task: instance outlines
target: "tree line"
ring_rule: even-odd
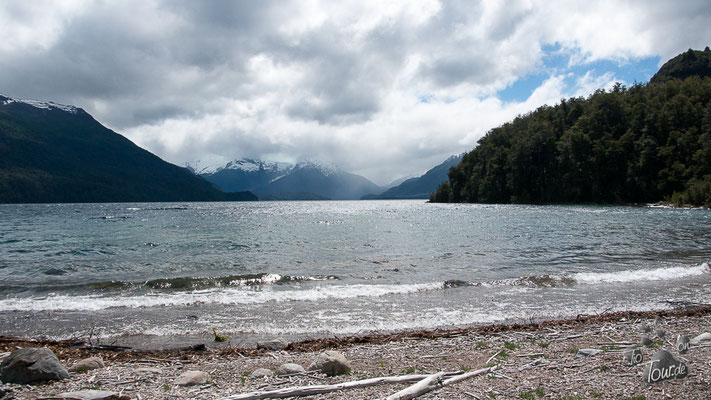
[[[442,184],[429,200],[435,202],[528,203],[644,203],[664,201],[680,205],[711,206],[711,76],[706,72],[711,65],[711,52],[707,47],[705,51],[688,51],[668,62],[648,84],[637,83],[628,88],[618,83],[609,91],[600,89],[586,98],[570,98],[552,106],[544,106],[489,131],[449,174],[449,181]],[[699,77],[699,64],[705,69]]]

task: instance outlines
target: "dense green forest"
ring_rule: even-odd
[[[617,83],[610,91],[598,90],[587,98],[573,98],[565,100],[554,106],[544,106],[490,131],[480,141],[475,149],[466,154],[459,165],[449,170],[449,183],[442,184],[429,200],[436,202],[528,203],[643,203],[664,201],[682,205],[711,206],[711,51],[708,47],[703,51],[689,50],[666,63],[648,84],[635,84],[629,88]]]

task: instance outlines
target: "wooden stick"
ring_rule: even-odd
[[[429,392],[442,386],[442,379],[444,375],[444,372],[440,372],[435,374],[431,375],[415,384],[387,397],[386,400],[410,400]]]
[[[253,392],[228,396],[221,400],[252,400],[272,398],[280,398],[321,394],[341,390],[359,388],[384,384],[418,382],[432,375],[403,375],[405,376],[387,377],[380,377],[329,385],[320,385],[306,386],[278,389],[261,392]]]
[[[485,368],[455,376],[451,378],[445,379],[442,383],[443,387],[444,386],[455,383],[480,375],[487,373],[492,372],[498,369],[498,366],[493,366],[491,367]]]

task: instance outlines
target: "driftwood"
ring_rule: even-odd
[[[406,375],[394,377],[380,377],[329,385],[320,385],[306,386],[278,389],[270,391],[255,392],[233,395],[220,400],[252,400],[272,398],[280,398],[321,394],[341,390],[359,388],[384,384],[388,384],[418,382],[431,376],[432,375]]]
[[[228,396],[219,400],[252,400],[317,395],[341,390],[352,389],[387,384],[391,384],[417,382],[418,383],[388,397],[387,400],[402,400],[411,399],[443,386],[462,381],[469,378],[496,370],[496,366],[466,373],[448,373],[442,372],[430,375],[409,375],[373,378],[330,385],[316,385],[277,389],[269,391],[253,392]]]
[[[409,400],[418,397],[431,391],[452,384],[457,383],[470,378],[495,371],[498,367],[494,366],[462,374],[456,375],[446,379],[443,379],[445,375],[443,372],[431,375],[417,383],[392,395],[387,397],[385,400]]]
[[[394,394],[387,397],[386,400],[409,400],[420,396],[442,386],[442,379],[445,373],[441,372],[429,376],[413,385],[406,388]]]

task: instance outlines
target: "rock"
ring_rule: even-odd
[[[646,383],[653,383],[671,379],[681,379],[687,377],[689,372],[686,364],[676,359],[667,350],[658,350],[652,357],[650,361],[645,367],[643,373],[643,378]]]
[[[9,356],[4,359],[0,365],[0,380],[6,383],[13,383],[24,384],[41,381],[60,380],[69,378],[69,374],[65,367],[61,364],[54,353],[49,348],[24,348],[12,352]]]
[[[576,355],[576,358],[583,358],[595,355],[602,352],[602,350],[597,349],[585,348],[583,349],[579,349]]]
[[[119,393],[115,392],[96,390],[82,390],[84,391],[70,392],[62,393],[53,397],[53,398],[69,400],[129,400],[131,397],[124,395],[120,395]]]
[[[649,346],[653,344],[653,341],[647,336],[645,335],[641,337],[641,341],[640,341],[643,346]]]
[[[69,370],[71,372],[83,372],[96,369],[104,368],[105,366],[102,359],[99,357],[91,357],[79,361],[72,366]]]
[[[652,331],[651,327],[645,324],[642,324],[640,328],[641,333],[648,334],[646,333],[651,333]]]
[[[329,376],[343,375],[350,373],[351,367],[348,361],[343,354],[335,351],[325,351],[318,355],[315,361],[310,364],[308,368],[309,371],[320,371]]]
[[[666,335],[666,331],[661,329],[660,329],[656,331],[656,336],[661,339],[665,339]]]
[[[268,378],[273,376],[274,375],[273,371],[270,370],[265,368],[259,368],[251,373],[250,377],[251,379],[255,379]]]
[[[691,345],[698,345],[700,342],[705,341],[711,341],[711,333],[706,332],[697,336],[690,340]]]
[[[201,371],[191,370],[192,371],[187,371],[181,374],[173,383],[180,386],[189,386],[196,385],[205,384],[209,378],[209,375],[205,372]]]
[[[677,351],[681,354],[683,354],[687,353],[690,347],[690,339],[688,336],[684,335],[678,335],[677,339],[676,346]]]
[[[272,351],[280,351],[285,349],[289,344],[280,339],[274,339],[276,340],[265,341],[257,343],[257,349],[264,349]]]
[[[641,349],[635,347],[627,349],[623,353],[623,361],[625,365],[632,366],[637,365],[643,362],[643,355]]]
[[[292,363],[286,363],[281,365],[278,369],[277,374],[279,376],[289,375],[303,373],[305,372],[305,369],[300,365]]]

